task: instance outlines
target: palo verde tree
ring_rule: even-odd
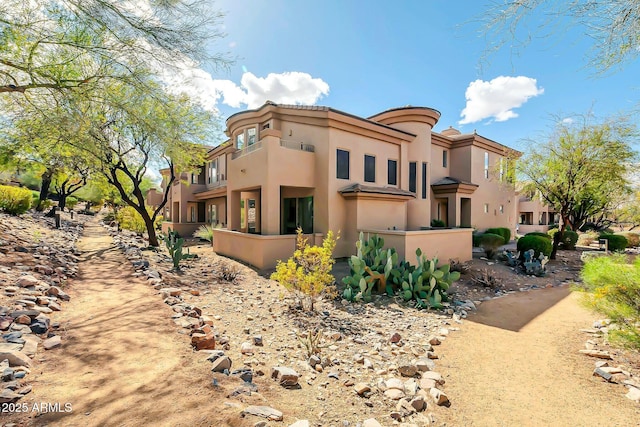
[[[591,40],[592,46],[588,61],[590,66],[598,72],[605,72],[636,59],[640,53],[640,0],[500,0],[493,3],[492,7],[487,10],[480,19],[484,24],[483,33],[486,39],[493,43],[488,50],[497,50],[506,45],[510,46],[513,52],[519,50],[534,39],[544,39],[552,36],[559,37],[573,29],[583,32],[586,39]]]
[[[205,62],[215,65],[225,65],[226,59],[207,52],[208,41],[220,38],[219,23],[222,15],[211,7],[212,2],[207,0],[28,0],[3,0],[0,4],[0,93],[27,93],[33,91],[40,93],[43,89],[60,90],[90,87],[101,80],[115,80],[135,85],[143,83],[147,68],[151,66],[160,70]]]
[[[532,144],[525,157],[518,162],[518,171],[524,178],[560,216],[560,223],[551,258],[554,259],[562,234],[567,227],[576,230],[581,227],[588,218],[607,208],[611,194],[626,192],[628,188],[628,169],[636,154],[630,146],[637,136],[636,128],[629,121],[619,117],[594,124],[590,116],[576,118],[573,122],[559,121],[554,130],[547,138],[546,142]]]
[[[13,98],[4,103],[5,109],[4,124],[0,130],[0,152],[3,158],[9,159],[15,169],[37,171],[41,178],[39,203],[35,210],[41,211],[50,192],[52,183],[59,198],[59,206],[64,208],[67,197],[87,183],[92,167],[91,161],[80,151],[75,149],[67,142],[82,139],[83,135],[74,131],[75,126],[70,115],[55,96],[44,96],[30,100],[26,98]]]
[[[170,96],[159,86],[149,82],[146,87],[153,90],[139,91],[118,83],[106,86],[102,102],[79,100],[75,107],[80,132],[88,134],[93,142],[76,148],[84,150],[98,165],[98,169],[108,183],[116,189],[122,201],[136,210],[144,220],[151,246],[159,246],[154,224],[156,219],[161,213],[168,199],[168,192],[164,192],[163,202],[151,213],[147,210],[143,185],[147,182],[146,174],[149,167],[169,169],[168,189],[181,172],[193,171],[205,161],[206,148],[202,143],[210,139],[211,126],[216,123],[208,113],[195,105],[187,98]]]

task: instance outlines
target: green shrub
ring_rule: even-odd
[[[600,234],[599,239],[606,239],[608,242],[608,249],[611,251],[624,251],[628,245],[628,242],[625,236],[621,235],[602,233],[604,234]]]
[[[302,229],[298,228],[297,232],[296,247],[292,257],[285,262],[278,260],[275,272],[270,276],[271,280],[276,280],[288,290],[295,293],[299,297],[305,297],[308,301],[307,307],[309,311],[313,311],[316,298],[325,291],[333,292],[334,277],[331,273],[335,260],[331,257],[338,237],[334,238],[332,231],[328,232],[321,246],[310,246],[302,234]]]
[[[479,236],[479,247],[483,248],[488,259],[493,259],[496,254],[499,247],[505,244],[504,238],[500,235],[495,234],[491,233],[485,233]]]
[[[624,232],[616,233],[617,235],[621,235],[625,237],[626,238],[628,243],[627,247],[636,247],[640,246],[640,233],[633,232],[627,231],[629,232]]]
[[[557,232],[559,232],[559,229],[557,228],[550,228],[547,233],[550,237],[552,241],[554,237]]]
[[[431,222],[431,227],[445,227],[446,225],[444,221],[436,219],[433,219]]]
[[[619,254],[614,256],[591,257],[586,260],[581,274],[583,281],[583,286],[581,290],[585,291],[583,302],[589,307],[602,313],[613,322],[613,328],[609,328],[609,336],[613,341],[617,341],[628,347],[640,349],[640,289],[640,258],[636,258],[633,264],[628,264],[625,255]]]
[[[193,237],[199,238],[210,242],[213,242],[213,227],[210,225],[202,225],[193,233]]]
[[[12,215],[19,215],[24,213],[31,207],[32,199],[32,194],[30,190],[24,188],[0,185],[0,209]]]
[[[534,231],[534,232],[527,233],[525,236],[537,236],[544,237],[551,240],[552,238],[552,236],[547,233]]]
[[[146,224],[141,216],[134,208],[130,206],[126,206],[118,210],[115,215],[115,219],[119,224],[121,228],[135,232],[141,234],[147,232]],[[152,208],[147,208],[147,211],[151,217],[153,213]],[[157,217],[155,226],[157,226],[158,222],[161,219]]]
[[[526,251],[533,249],[535,252],[533,258],[538,258],[541,253],[545,256],[550,256],[553,246],[552,242],[549,238],[536,235],[526,235],[518,240],[517,245],[517,249],[522,255]]]
[[[72,196],[68,196],[66,199],[66,208],[70,210],[75,208],[79,201],[76,197]]]
[[[478,233],[474,232],[472,234],[472,246],[475,247],[480,247],[480,236],[482,236],[482,233]]]
[[[505,243],[508,243],[511,239],[511,230],[508,228],[503,227],[499,227],[497,228],[490,228],[485,231],[485,233],[494,234],[499,235],[503,237]]]
[[[588,246],[597,241],[600,234],[595,231],[588,231],[583,233],[578,236],[577,244],[581,246]]]
[[[565,230],[562,237],[561,244],[564,249],[573,250],[574,250],[578,239],[578,233],[575,232],[570,230]]]

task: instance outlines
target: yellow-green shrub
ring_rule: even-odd
[[[338,237],[334,239],[333,233],[329,231],[321,246],[309,246],[302,234],[302,229],[297,230],[296,248],[294,255],[285,262],[279,260],[276,267],[276,272],[271,275],[271,279],[279,282],[288,290],[295,293],[299,296],[307,296],[309,303],[309,310],[313,312],[315,299],[324,291],[334,283],[334,278],[331,273],[335,260],[331,257]]]
[[[141,216],[134,208],[130,206],[125,206],[127,207],[120,208],[115,215],[115,219],[119,224],[122,229],[130,230],[139,233],[145,233],[147,230],[145,222]],[[147,213],[148,211],[151,217],[152,213],[153,213],[151,209],[147,208]]]
[[[628,263],[626,257],[622,253],[610,256],[591,257],[586,260],[581,274],[583,281],[584,301],[586,305],[600,312],[615,323],[616,327],[610,330],[610,338],[618,341],[627,346],[640,349],[640,257],[635,259],[633,264]]]
[[[24,188],[0,185],[0,209],[12,215],[19,215],[24,213],[31,207],[32,195],[30,190]]]

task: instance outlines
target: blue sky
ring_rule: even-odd
[[[600,117],[637,109],[640,101],[640,60],[626,64],[622,71],[599,77],[586,64],[591,42],[579,28],[544,39],[535,39],[515,55],[507,46],[482,61],[489,42],[480,35],[481,23],[477,20],[489,6],[485,0],[461,1],[431,0],[414,1],[298,0],[220,0],[215,3],[225,13],[224,24],[225,38],[212,45],[212,50],[227,52],[237,59],[228,71],[205,68],[192,76],[181,76],[191,82],[208,107],[217,109],[224,119],[234,113],[260,105],[267,99],[277,102],[324,105],[365,117],[387,109],[407,105],[432,107],[443,113],[435,131],[452,126],[464,132],[474,132],[521,150],[527,148],[525,140],[538,137],[551,126],[553,116],[563,117],[592,111]]]

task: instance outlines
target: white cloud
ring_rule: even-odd
[[[574,119],[570,117],[566,117],[568,118],[564,118],[562,121],[563,124],[572,124],[574,121]]]
[[[465,124],[477,122],[487,118],[493,118],[497,121],[505,121],[519,116],[512,110],[521,106],[530,98],[544,93],[544,89],[537,86],[537,80],[529,77],[521,76],[514,77],[506,76],[499,76],[490,81],[477,80],[470,83],[465,93],[467,103],[461,114],[462,119],[458,124]]]
[[[210,74],[200,68],[185,68],[178,71],[174,70],[168,70],[162,73],[162,79],[172,93],[185,93],[198,102],[205,108],[212,111],[217,110],[217,104],[222,103],[234,108],[257,108],[268,100],[278,103],[309,105],[314,104],[321,98],[329,93],[329,85],[320,78],[314,78],[307,73],[299,72],[269,73],[266,77],[258,77],[249,71],[243,74],[239,85],[230,80],[213,79]]]

